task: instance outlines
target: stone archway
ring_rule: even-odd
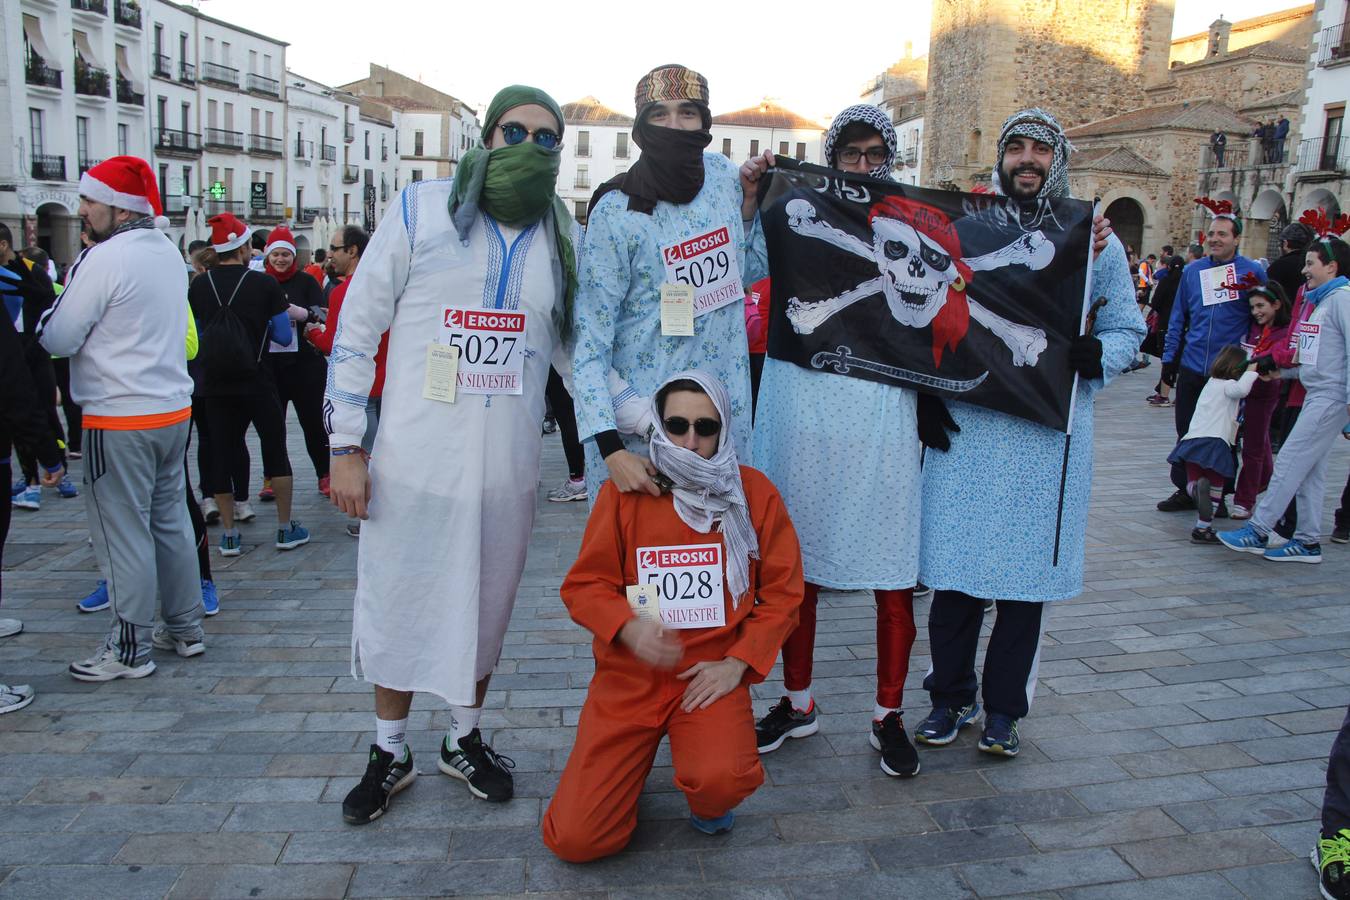
[[[33,218],[32,241],[42,249],[59,265],[65,265],[73,262],[80,248],[79,234],[81,226],[79,217],[72,214],[63,203],[49,202],[37,206]]]
[[[1111,202],[1105,209],[1103,214],[1108,219],[1115,234],[1127,248],[1133,248],[1142,255],[1147,255],[1147,251],[1143,246],[1145,223],[1145,213],[1143,205],[1133,197],[1123,196]]]
[[[1260,191],[1254,200],[1247,216],[1246,229],[1242,241],[1242,253],[1253,258],[1264,257],[1269,261],[1279,256],[1279,233],[1288,222],[1288,214],[1283,195],[1274,189],[1267,188]]]
[[[1322,189],[1318,189],[1311,192],[1303,198],[1301,205],[1303,211],[1321,207],[1332,219],[1343,211],[1337,197],[1329,191]]]
[[[307,235],[300,233],[293,233],[293,237],[296,250],[296,265],[302,268],[308,265],[312,260],[312,254],[310,240]]]

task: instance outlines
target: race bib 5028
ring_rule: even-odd
[[[721,544],[699,544],[637,548],[637,572],[639,585],[655,584],[659,594],[660,617],[664,626],[673,629],[688,629],[720,626],[726,623],[723,583],[723,553]]]

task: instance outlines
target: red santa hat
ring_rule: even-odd
[[[272,229],[269,234],[263,253],[265,257],[270,255],[276,249],[287,249],[293,254],[297,253],[293,236],[289,229],[284,224]]]
[[[234,250],[249,242],[252,233],[250,228],[243,222],[229,212],[210,217],[207,221],[211,228],[211,239],[212,249],[219,253],[226,253]]]
[[[143,159],[130,156],[119,156],[110,158],[87,170],[80,178],[79,192],[81,196],[93,201],[134,212],[155,216],[162,215],[162,204],[155,176],[149,164]]]

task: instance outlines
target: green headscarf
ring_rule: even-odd
[[[556,180],[561,160],[560,152],[547,150],[530,141],[489,151],[482,141],[490,138],[504,112],[521,105],[536,104],[550,111],[556,119],[560,137],[564,129],[563,113],[557,103],[544,91],[524,85],[511,85],[498,92],[486,109],[481,143],[467,152],[460,162],[453,181],[449,211],[458,236],[466,243],[480,209],[499,221],[514,227],[523,227],[538,221],[551,211],[557,251],[565,280],[563,320],[558,325],[563,339],[570,337],[573,303],[577,284],[575,252],[572,241],[572,218],[566,206],[556,194]]]

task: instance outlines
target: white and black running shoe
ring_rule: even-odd
[[[899,713],[891,711],[880,721],[873,721],[870,737],[871,746],[882,753],[880,767],[888,775],[900,777],[911,777],[918,774],[920,767],[918,755],[906,732],[903,720]]]
[[[514,760],[498,754],[482,740],[480,730],[476,728],[459,741],[457,749],[451,749],[449,735],[441,744],[438,767],[444,773],[465,782],[474,796],[492,802],[503,802],[513,797],[513,779],[510,770],[515,767]]]
[[[360,825],[369,823],[380,817],[387,809],[392,795],[406,788],[416,777],[411,751],[405,748],[404,759],[396,762],[392,753],[382,750],[378,745],[372,744],[367,769],[359,784],[349,792],[343,803],[343,818],[348,824]]]
[[[819,728],[817,720],[817,706],[813,698],[807,711],[796,710],[789,697],[783,696],[779,702],[762,718],[755,724],[758,752],[764,754],[778,749],[789,738],[801,738],[815,734]]]

